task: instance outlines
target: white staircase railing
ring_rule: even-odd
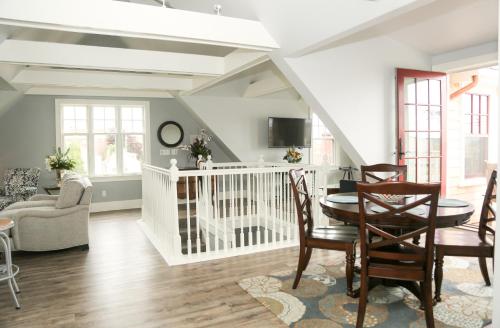
[[[298,245],[298,229],[292,192],[289,182],[288,173],[291,168],[303,167],[307,173],[308,183],[313,201],[313,210],[317,224],[328,224],[327,218],[322,215],[317,199],[326,192],[326,171],[320,166],[260,162],[250,163],[206,163],[201,170],[182,171],[176,167],[177,160],[172,159],[170,170],[143,164],[143,178],[142,182],[143,204],[141,226],[148,237],[170,265],[196,262]]]

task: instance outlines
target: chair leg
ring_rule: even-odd
[[[347,291],[347,295],[351,297],[355,297],[357,296],[353,289],[354,266],[355,264],[355,247],[353,244],[353,247],[347,250],[346,251],[346,269]]]
[[[295,289],[296,289],[301,278],[302,272],[304,269],[304,265],[306,262],[306,247],[303,247],[301,244],[299,254],[299,258],[298,262],[296,275],[292,288]]]
[[[313,248],[309,247],[310,248],[307,248],[305,256],[305,261],[304,266],[302,270],[305,271],[309,263],[311,256]]]
[[[14,288],[14,289],[17,294],[20,293],[20,290],[16,281],[14,277],[13,276],[12,280]]]
[[[435,295],[434,300],[435,298],[436,302],[441,302],[441,289],[443,277],[443,272],[444,254],[441,253],[443,252],[436,251],[435,268],[434,279],[435,277]]]
[[[361,277],[360,295],[359,299],[358,310],[356,326],[356,328],[361,328],[363,327],[366,310],[367,302],[368,290],[369,286],[368,285],[368,277],[367,277],[365,272],[362,272]]]
[[[478,259],[481,272],[485,282],[486,286],[491,286],[490,278],[489,277],[488,270],[485,257],[479,257]]]
[[[12,297],[13,298],[15,303],[16,309],[20,309],[20,305],[17,298],[15,289],[14,288],[13,284],[12,279],[9,279],[8,282],[10,289]]]
[[[432,293],[432,280],[429,279],[429,280],[421,283],[421,286],[422,302],[424,306],[425,315],[426,323],[427,328],[434,328],[433,306]]]

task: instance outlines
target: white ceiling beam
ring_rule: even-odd
[[[44,42],[16,40],[5,40],[0,46],[0,62],[28,65],[95,69],[166,73],[217,76],[225,72],[225,62],[223,57],[166,52],[116,48]]]
[[[28,95],[49,95],[66,96],[89,97],[97,96],[110,97],[128,97],[151,98],[173,98],[172,94],[167,91],[122,90],[118,89],[81,88],[48,87],[47,87],[31,87],[24,93]]]
[[[76,32],[100,34],[153,39],[209,44],[241,48],[268,50],[278,48],[277,44],[260,22],[188,11],[109,0],[52,0],[48,1],[32,0],[1,0],[0,5],[0,24]]]
[[[245,91],[243,96],[247,98],[254,98],[266,95],[285,90],[291,87],[290,85],[278,77],[273,75],[273,76],[268,77],[261,80],[256,81],[250,84]]]
[[[253,51],[242,49],[237,49],[224,57],[225,63],[225,74],[223,75],[209,80],[207,79],[200,81],[199,79],[195,81],[194,86],[192,90],[182,92],[180,96],[188,96],[194,94],[224,81],[246,70],[269,60],[269,58],[266,52],[258,51]]]
[[[39,69],[24,69],[15,76],[10,82],[15,85],[51,86],[52,87],[70,87],[93,88],[142,90],[178,90],[182,91],[191,89],[193,85],[192,79],[184,78],[179,78],[149,74],[137,74],[109,72],[90,71],[92,72],[69,70]]]
[[[437,55],[432,57],[432,67],[433,71],[449,72],[449,73],[475,69],[490,66],[498,65],[498,41],[486,43]]]

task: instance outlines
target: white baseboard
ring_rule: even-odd
[[[135,199],[133,200],[114,201],[108,202],[103,202],[91,203],[90,211],[91,213],[100,212],[120,210],[133,209],[142,208],[142,199]]]

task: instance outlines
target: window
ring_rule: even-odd
[[[141,173],[141,166],[144,161],[149,162],[149,140],[148,136],[149,130],[148,114],[149,104],[145,102],[117,101],[87,100],[56,100],[57,145],[65,149],[70,149],[70,153],[77,163],[76,171],[83,174],[98,178],[139,177]]]
[[[312,164],[319,165],[323,164],[325,156],[328,163],[333,164],[335,160],[334,149],[334,139],[328,128],[327,128],[315,113],[312,113]]]
[[[486,168],[486,161],[488,156],[489,104],[489,96],[477,94],[464,94],[463,106],[465,117],[464,123],[465,137],[465,153],[464,174],[466,179],[480,177],[484,176]]]

